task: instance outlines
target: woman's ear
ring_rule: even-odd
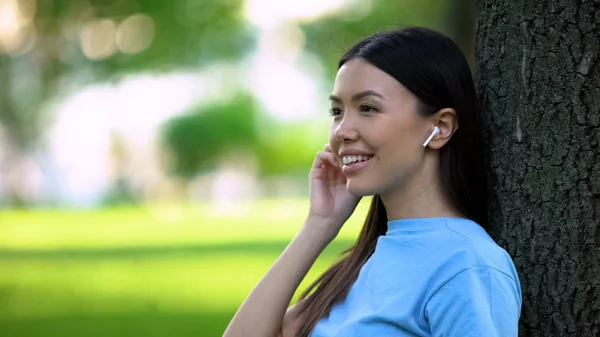
[[[443,147],[451,138],[454,133],[458,128],[458,121],[455,110],[451,108],[445,108],[440,110],[436,113],[433,122],[437,125],[439,129],[439,133],[432,138],[428,145],[431,149],[439,149]]]

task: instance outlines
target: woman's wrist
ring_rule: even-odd
[[[309,215],[306,219],[302,228],[299,234],[309,237],[311,241],[321,243],[323,246],[323,248],[329,244],[337,235],[341,227],[342,226],[331,220]]]

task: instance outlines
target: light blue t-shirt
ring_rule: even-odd
[[[312,332],[311,337],[422,336],[467,337],[509,337],[518,336],[518,321],[520,316],[522,299],[518,276],[510,256],[476,223],[468,219],[452,218],[414,218],[389,221],[386,235],[379,237],[374,253],[361,269],[358,277],[344,301],[334,306],[330,314],[319,321]]]

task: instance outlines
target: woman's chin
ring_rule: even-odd
[[[372,184],[368,184],[360,179],[349,179],[347,183],[347,189],[350,194],[361,197],[369,196],[377,194],[376,190],[374,189]]]

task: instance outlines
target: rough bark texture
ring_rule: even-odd
[[[483,136],[486,140],[490,179],[492,234],[512,256],[519,272],[523,294],[523,303],[519,336],[600,336],[600,43],[600,1],[568,0],[478,0],[479,15],[477,37],[478,89],[485,111]]]

